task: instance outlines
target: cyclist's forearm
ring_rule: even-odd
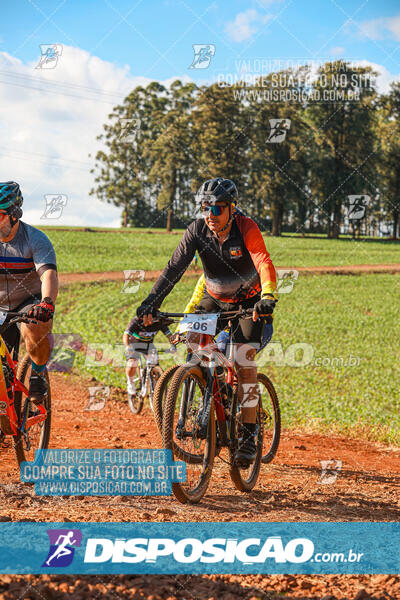
[[[58,277],[56,269],[48,269],[42,274],[41,278],[41,290],[42,298],[50,297],[54,303],[56,299],[58,294]]]
[[[153,287],[148,298],[157,306],[160,306],[165,298],[171,291],[175,285],[181,278],[183,274],[189,266],[194,256],[197,249],[189,226],[167,265]]]

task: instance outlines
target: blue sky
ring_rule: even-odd
[[[398,1],[328,0],[257,1],[223,0],[202,2],[190,0],[85,0],[48,1],[34,0],[16,0],[2,5],[0,49],[26,62],[37,58],[40,43],[60,43],[81,48],[120,67],[129,65],[131,74],[160,79],[188,75],[195,79],[205,77],[201,71],[188,72],[192,57],[192,43],[211,43],[217,46],[211,69],[216,72],[223,71],[231,65],[235,59],[251,59],[258,57],[321,59],[337,56],[353,59],[366,60],[384,65],[391,73],[400,72],[400,51],[396,50],[400,40],[400,18],[394,32],[384,22],[400,15],[400,5]],[[212,70],[206,75],[212,77]]]
[[[113,105],[120,102],[134,86],[147,84],[154,79],[166,83],[179,77],[205,84],[225,74],[237,75],[245,63],[253,73],[262,60],[264,72],[275,61],[300,63],[341,58],[372,65],[382,74],[379,80],[379,91],[386,91],[391,81],[400,79],[400,2],[393,0],[221,0],[203,2],[190,0],[15,0],[2,4],[0,26],[0,104],[2,108],[0,151],[0,180],[16,179],[23,186],[27,221],[40,223],[45,194],[64,194],[69,199],[59,224],[119,224],[119,209],[101,203],[88,193],[94,182],[90,170],[99,144],[96,139]],[[54,69],[36,69],[40,57],[40,44],[62,44],[62,53]],[[207,69],[189,69],[194,56],[193,44],[209,44],[216,48]]]

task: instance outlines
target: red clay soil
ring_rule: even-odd
[[[199,505],[182,505],[172,497],[49,497],[35,497],[33,486],[21,483],[11,447],[1,448],[0,521],[93,521],[97,522],[206,521],[400,521],[400,449],[368,441],[294,431],[284,431],[277,456],[271,465],[263,465],[256,489],[251,494],[243,494],[236,490],[230,480],[227,465],[217,458],[209,491]],[[343,600],[400,599],[400,577],[379,575],[373,576],[177,576],[23,576],[2,575],[0,579],[0,599],[110,598],[203,600],[263,599]],[[71,375],[52,374],[53,417],[51,447],[68,448],[153,448],[162,446],[150,409],[146,407],[141,415],[132,416],[121,392],[115,391],[101,411],[85,411],[89,398],[88,387],[94,382]],[[334,484],[326,485],[320,483],[321,468],[320,461],[328,459],[342,460],[342,468]]]
[[[305,274],[325,274],[356,275],[364,273],[390,273],[388,274],[400,273],[400,264],[375,264],[373,265],[363,264],[360,265],[326,266],[304,267],[277,267],[277,269],[287,269],[296,270]],[[110,271],[108,272],[70,273],[63,273],[59,274],[59,278],[61,285],[66,285],[71,283],[88,282],[113,281],[119,281],[124,279],[123,271]],[[145,271],[145,280],[154,280],[158,278],[162,272],[160,269],[153,271]],[[202,270],[188,270],[183,276],[195,278],[200,276]]]

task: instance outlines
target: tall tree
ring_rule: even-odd
[[[243,194],[246,186],[247,174],[246,154],[250,143],[250,133],[251,124],[246,110],[243,104],[235,98],[232,87],[215,84],[200,89],[192,114],[193,148],[193,154],[196,162],[192,184],[193,191],[197,188],[203,180],[219,176],[229,178],[235,181],[239,190],[239,194]]]
[[[191,145],[190,111],[195,98],[196,85],[192,84],[182,84],[178,79],[169,87],[165,111],[160,116],[158,123],[160,130],[158,137],[154,140],[150,138],[146,143],[145,154],[150,157],[152,164],[149,174],[149,180],[157,187],[157,205],[160,210],[167,210],[167,231],[172,231],[172,219],[175,206],[179,198],[180,206],[176,207],[178,216],[181,220],[185,218],[185,202],[190,191],[190,177],[194,167],[194,160],[190,153]]]
[[[249,155],[249,194],[254,200],[255,213],[260,217],[269,216],[272,222],[272,235],[281,236],[284,217],[291,211],[295,216],[297,228],[303,228],[310,200],[307,187],[309,163],[308,156],[313,137],[312,130],[305,120],[302,104],[298,102],[298,83],[300,73],[288,70],[270,74],[257,81],[249,92],[250,104],[249,108],[252,125],[251,132],[252,145]]]
[[[142,185],[146,168],[142,158],[142,142],[140,134],[140,125],[143,119],[143,108],[146,92],[142,87],[137,87],[124,101],[123,105],[117,105],[109,116],[109,122],[103,125],[103,133],[96,138],[103,143],[105,149],[97,152],[96,157],[96,168],[91,170],[95,175],[95,187],[90,191],[90,195],[96,195],[102,200],[122,208],[123,226],[128,226],[128,215],[132,213],[132,208],[135,204],[139,213],[143,210],[143,192]]]
[[[374,142],[377,95],[373,80],[374,73],[370,67],[354,67],[345,62],[337,61],[332,63],[326,63],[319,69],[318,76],[313,87],[312,97],[308,112],[317,132],[316,138],[319,149],[319,159],[313,169],[313,192],[322,199],[321,206],[328,219],[328,237],[338,238],[342,222],[342,210],[348,195],[365,194],[374,194],[377,185],[373,183],[375,165]]]
[[[381,98],[379,116],[378,135],[381,148],[381,159],[378,164],[378,170],[380,177],[380,188],[383,197],[382,206],[384,213],[392,223],[392,237],[396,240],[399,235],[400,203],[400,83],[393,83],[389,94]]]

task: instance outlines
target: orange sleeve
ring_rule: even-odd
[[[266,248],[265,243],[260,230],[256,223],[251,219],[240,215],[236,217],[238,225],[243,237],[246,248],[249,252],[256,269],[259,275],[261,284],[261,295],[272,294],[277,300],[277,286],[276,271],[269,254]]]

